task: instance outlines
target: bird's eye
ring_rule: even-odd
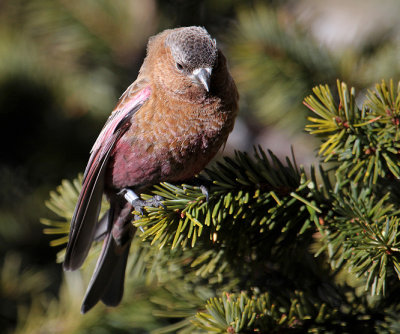
[[[176,63],[176,66],[179,71],[182,71],[183,69],[183,68],[182,64],[178,63]]]

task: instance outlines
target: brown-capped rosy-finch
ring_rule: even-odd
[[[131,222],[133,208],[142,203],[136,194],[157,183],[164,181],[175,182],[188,180],[201,171],[225,142],[233,127],[238,108],[238,93],[234,82],[228,71],[225,57],[204,28],[192,26],[168,30],[150,38],[147,48],[147,54],[136,81],[131,84],[120,99],[94,144],[84,175],[83,184],[71,223],[70,235],[63,266],[65,270],[74,270],[80,267],[84,261],[101,225],[105,226],[103,247],[83,302],[81,312],[85,313],[100,300],[106,305],[115,306],[121,301],[123,293],[125,269],[131,241],[136,229]],[[99,223],[98,219],[103,192],[111,203],[108,213]]]

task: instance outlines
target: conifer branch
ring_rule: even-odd
[[[294,158],[282,162],[271,152],[266,153],[260,148],[256,148],[253,155],[237,151],[232,159],[227,157],[202,173],[193,183],[184,185],[164,183],[155,186],[141,197],[147,199],[156,194],[164,197],[162,208],[145,207],[142,218],[132,223],[145,229],[133,241],[127,271],[132,279],[150,284],[157,282],[159,289],[149,299],[156,307],[152,313],[160,319],[169,318],[176,322],[159,328],[156,333],[237,332],[302,329],[334,331],[340,328],[362,328],[370,322],[356,319],[372,318],[376,315],[390,319],[390,310],[380,310],[379,305],[384,295],[395,293],[399,290],[400,269],[399,186],[395,178],[399,170],[397,118],[399,114],[399,88],[395,89],[393,83],[378,85],[375,92],[370,92],[362,108],[357,107],[355,91],[338,82],[338,103],[327,86],[317,87],[304,103],[319,116],[311,119],[308,131],[322,138],[320,153],[326,161],[334,162],[334,168],[312,167],[309,175],[297,165]],[[65,182],[52,194],[47,206],[61,218],[54,220],[43,220],[48,234],[61,235],[52,245],[60,245],[66,241],[69,225],[80,188],[80,179]],[[337,287],[335,280],[345,272],[355,284],[377,297],[373,302],[358,297],[354,289],[347,296]],[[329,266],[329,278],[321,284],[319,271],[328,269],[319,267],[310,255],[320,256],[319,261]],[[318,294],[302,288],[314,282],[318,285]],[[99,251],[99,245],[95,245],[89,256]],[[262,292],[258,293],[236,293],[243,290]],[[346,311],[336,305],[346,304]],[[103,211],[108,208],[104,200]],[[312,243],[312,255],[308,250]],[[374,152],[371,147],[380,148]]]
[[[323,213],[315,223],[321,234],[322,245],[317,254],[326,250],[331,267],[336,270],[346,268],[357,277],[362,278],[364,287],[373,295],[386,294],[388,278],[399,273],[399,237],[398,216],[400,212],[393,192],[396,187],[393,178],[398,176],[400,164],[398,149],[398,141],[399,87],[395,90],[392,80],[387,87],[384,81],[376,87],[376,91],[370,91],[361,110],[357,107],[354,89],[349,90],[345,84],[338,81],[339,104],[335,102],[327,85],[314,88],[314,95],[305,99],[305,104],[321,118],[309,118],[314,123],[307,126],[308,131],[321,137],[323,141],[319,154],[325,157],[325,161],[334,161],[336,165],[333,182],[329,177],[329,171],[320,170],[324,186],[311,189],[314,199],[318,202]],[[313,171],[310,178],[316,182]]]
[[[277,229],[284,231],[291,230],[290,226],[303,219],[305,225],[310,223],[307,219],[308,213],[304,213],[304,204],[312,205],[306,198],[308,193],[306,176],[304,172],[288,159],[286,167],[269,151],[270,159],[260,148],[255,151],[254,158],[250,158],[246,153],[236,152],[235,158],[224,158],[224,162],[219,162],[214,168],[206,170],[203,181],[211,184],[209,200],[207,201],[199,186],[183,185],[179,186],[165,183],[156,186],[153,193],[164,197],[164,208],[146,208],[148,214],[134,224],[145,228],[143,239],[152,238],[152,243],[157,243],[161,248],[169,243],[173,249],[179,244],[183,247],[194,246],[199,237],[214,243],[221,242],[225,233],[229,232],[236,225],[246,223],[249,230],[256,230],[260,233]],[[296,227],[297,233],[305,229],[304,224]],[[301,220],[298,215],[303,215]],[[287,219],[281,219],[284,215]]]
[[[289,333],[298,331],[319,332],[337,332],[346,331],[346,328],[355,328],[351,326],[366,326],[368,322],[368,317],[357,319],[356,314],[360,312],[354,309],[349,311],[356,317],[345,320],[337,309],[331,307],[325,303],[318,302],[313,298],[306,294],[300,291],[296,291],[291,297],[277,297],[267,293],[261,294],[253,293],[249,294],[243,291],[239,294],[235,294],[223,293],[221,297],[215,297],[208,300],[204,311],[197,313],[195,319],[192,321],[194,325],[208,333],[251,333],[255,332],[266,333],[272,332],[283,333]]]
[[[340,163],[336,174],[345,176],[355,181],[370,182],[374,184],[381,178],[392,176],[398,178],[400,177],[400,164],[398,156],[400,151],[399,134],[398,128],[399,122],[398,118],[400,105],[399,88],[395,91],[392,80],[388,88],[385,82],[377,86],[375,92],[370,91],[361,109],[357,106],[355,88],[349,89],[346,84],[338,81],[337,86],[339,101],[338,105],[334,100],[328,86],[318,86],[313,89],[314,95],[305,98],[304,103],[309,109],[319,116],[319,118],[311,117],[307,118],[313,123],[307,125],[306,129],[312,134],[316,134],[324,140],[318,153],[324,157],[324,163],[329,161]]]

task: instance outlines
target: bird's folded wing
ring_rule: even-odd
[[[151,92],[151,87],[145,85],[140,81],[135,81],[125,92],[121,97],[119,102],[115,109],[107,121],[95,143],[92,149],[88,164],[85,171],[81,190],[71,223],[70,235],[63,266],[65,270],[75,270],[81,266],[87,255],[93,239],[95,227],[99,214],[104,187],[105,175],[109,158],[116,143],[129,127],[132,117],[143,105],[149,99]]]

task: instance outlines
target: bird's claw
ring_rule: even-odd
[[[161,207],[165,208],[165,207],[162,202],[164,200],[161,196],[157,195],[156,195],[151,198],[147,200],[136,199],[132,202],[130,202],[133,207],[134,207],[135,211],[139,212],[142,216],[143,214],[143,207]]]
[[[162,196],[156,195],[151,198],[148,200],[141,200],[137,194],[132,190],[127,188],[123,188],[118,194],[124,196],[125,199],[134,207],[136,211],[140,212],[142,215],[142,208],[146,206],[151,207],[161,207],[165,208],[165,207],[162,202],[164,199]]]
[[[145,202],[145,206],[154,207],[161,207],[165,209],[165,207],[163,203],[161,202],[165,199],[163,197],[159,195],[156,195],[154,196],[148,200],[144,201]]]
[[[165,208],[165,207],[162,202],[164,200],[162,196],[156,195],[151,198],[148,200],[144,200],[140,199],[138,195],[132,190],[127,188],[123,188],[118,194],[124,196],[125,199],[130,203],[134,210],[135,211],[139,213],[140,215],[134,215],[134,220],[139,220],[141,215],[142,216],[143,216],[143,207],[160,207]],[[144,232],[143,228],[139,227],[142,232]]]
[[[135,211],[139,212],[142,217],[143,214],[143,207],[147,206],[148,207],[161,207],[165,208],[165,207],[162,203],[163,198],[160,196],[156,195],[154,196],[148,200],[144,200],[136,199],[132,205],[134,207]],[[135,215],[134,218],[135,220],[139,220],[141,216]],[[144,230],[142,226],[139,226],[139,230],[140,229],[143,234]]]
[[[202,193],[206,198],[206,201],[208,204],[209,200],[209,192],[206,186],[202,185],[200,185],[200,189]]]
[[[199,188],[201,192],[205,197],[206,199],[207,204],[209,200],[209,192],[207,187],[203,185],[198,185]],[[186,189],[185,185],[183,185],[183,189]]]
[[[212,182],[200,176],[189,180],[188,186],[189,185],[190,185],[198,187],[203,195],[204,195],[207,203],[209,202],[209,189],[212,185]],[[185,185],[183,185],[183,188],[186,189]]]

